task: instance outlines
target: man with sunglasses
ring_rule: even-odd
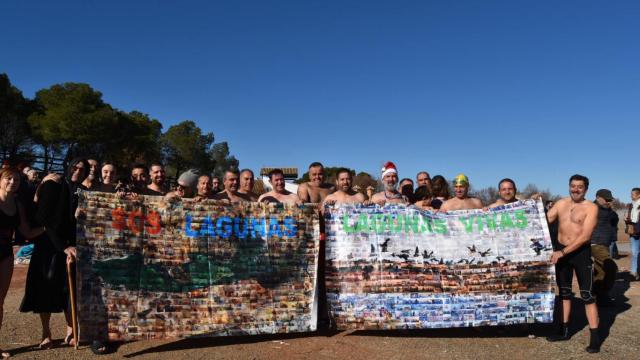
[[[596,303],[600,306],[610,306],[614,304],[609,296],[609,292],[614,284],[618,268],[615,262],[610,256],[609,245],[617,239],[617,234],[619,218],[616,212],[612,208],[613,197],[611,191],[607,189],[601,189],[596,192],[596,199],[594,202],[598,207],[597,224],[591,236],[591,252],[594,263],[594,282],[593,289],[596,296]]]

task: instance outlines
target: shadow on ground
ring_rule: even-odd
[[[165,344],[129,354],[123,356],[129,358],[146,354],[159,353],[169,351],[173,351],[200,348],[209,348],[228,345],[249,344],[263,342],[282,340],[303,338],[321,336],[325,336],[330,337],[338,333],[337,331],[328,330],[306,333],[298,333],[278,334],[247,336],[208,337],[202,337],[185,339]],[[111,351],[117,351],[113,347],[119,347],[123,343],[113,343],[109,345],[112,347]]]

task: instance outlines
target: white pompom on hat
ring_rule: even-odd
[[[397,174],[397,168],[395,164],[393,162],[389,161],[385,163],[381,170],[382,174],[381,176],[384,177],[386,174],[393,173]]]

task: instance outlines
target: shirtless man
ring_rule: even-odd
[[[254,182],[254,174],[252,170],[248,169],[243,169],[240,173],[240,184],[238,192],[248,199],[248,201],[254,202],[258,200],[258,195],[253,192]]]
[[[517,192],[516,186],[513,180],[508,178],[504,178],[499,182],[498,189],[500,198],[495,202],[489,205],[488,208],[492,208],[510,203],[516,202],[517,200],[515,196]]]
[[[324,204],[329,205],[345,203],[362,203],[366,200],[363,194],[355,191],[352,188],[352,175],[349,169],[343,168],[338,170],[336,177],[336,191],[333,193],[328,195],[324,200]]]
[[[375,194],[371,197],[370,202],[382,206],[386,203],[397,203],[406,204],[409,202],[407,198],[400,193],[397,189],[398,179],[398,174],[396,166],[393,162],[387,162],[381,170],[382,182],[384,189],[383,191]]]
[[[580,296],[585,304],[585,310],[590,330],[590,344],[585,350],[590,353],[599,352],[601,346],[598,331],[598,311],[592,291],[593,269],[591,257],[590,237],[597,224],[598,207],[593,203],[584,199],[588,189],[589,181],[584,175],[574,175],[570,178],[569,185],[570,196],[560,200],[546,213],[549,224],[558,221],[558,243],[551,256],[550,261],[556,265],[556,278],[562,303],[562,323],[560,333],[546,338],[550,341],[562,341],[570,339],[569,328],[572,290],[572,278],[575,271],[580,291]]]
[[[213,199],[225,201],[233,203],[243,201],[247,201],[247,198],[242,194],[238,193],[239,179],[239,174],[237,170],[227,170],[223,177],[224,191],[218,193],[213,195]]]
[[[322,203],[326,196],[335,191],[334,186],[324,182],[324,168],[322,164],[318,162],[314,162],[310,164],[308,172],[310,181],[301,184],[298,188],[298,197],[305,203]]]
[[[147,195],[165,195],[167,192],[165,186],[166,173],[163,165],[159,163],[152,163],[150,170],[150,175],[151,183],[147,187],[148,191]]]
[[[302,204],[301,199],[297,195],[286,190],[285,187],[284,172],[280,169],[274,169],[268,173],[269,177],[273,190],[269,192],[263,194],[258,198],[258,202],[273,203],[284,203],[293,205],[297,205]]]
[[[483,206],[481,200],[477,198],[468,197],[469,181],[468,177],[463,174],[459,174],[453,179],[455,197],[444,202],[439,211],[447,212],[456,210],[473,209],[481,209]]]

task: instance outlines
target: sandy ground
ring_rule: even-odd
[[[112,353],[99,358],[128,358],[153,359],[162,357],[176,359],[388,359],[414,358],[493,359],[504,357],[519,359],[583,359],[640,359],[640,311],[640,282],[629,282],[626,277],[629,268],[628,243],[624,243],[625,237],[621,236],[620,246],[623,257],[617,261],[620,268],[619,278],[612,293],[615,298],[615,307],[600,308],[601,327],[605,340],[600,354],[587,354],[584,349],[588,342],[588,330],[583,306],[578,301],[574,302],[573,338],[563,343],[549,343],[543,338],[554,331],[553,325],[541,325],[529,328],[524,326],[472,329],[454,329],[411,331],[372,331],[338,332],[321,331],[316,333],[280,335],[177,340],[173,341],[140,341],[116,345]],[[61,344],[65,329],[62,314],[54,315],[52,323],[56,347],[50,350],[36,350],[35,345],[40,341],[40,326],[38,317],[33,314],[20,314],[18,309],[23,293],[26,266],[18,265],[15,271],[11,288],[5,303],[4,323],[0,333],[0,345],[17,359],[73,359],[96,358],[85,344],[77,351]]]

